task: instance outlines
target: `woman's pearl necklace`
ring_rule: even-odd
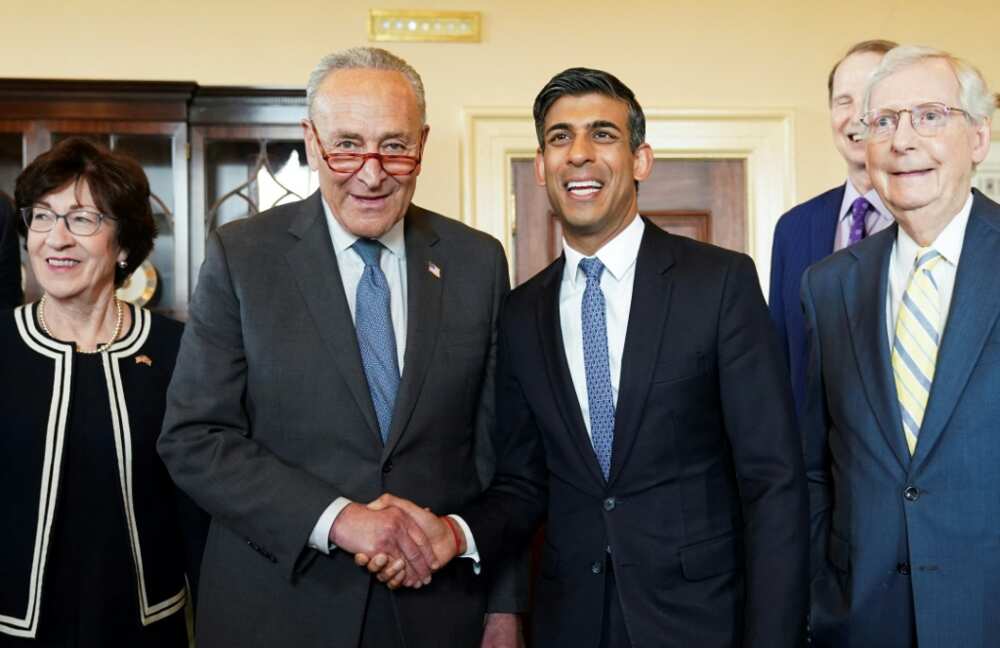
[[[77,345],[75,351],[86,354],[95,354],[107,351],[118,338],[123,324],[123,310],[122,302],[116,297],[114,297],[116,312],[116,324],[112,335],[109,341],[99,346],[94,351],[84,351]],[[44,294],[39,301],[37,311],[39,324],[43,332],[49,337],[54,338],[47,326],[44,315],[46,297]]]

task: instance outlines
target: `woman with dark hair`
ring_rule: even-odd
[[[40,301],[0,312],[0,491],[4,498],[0,566],[0,645],[66,648],[129,646],[181,648],[188,642],[184,610],[197,573],[207,520],[173,485],[155,450],[182,328],[181,324],[117,300],[115,290],[152,250],[155,231],[147,179],[138,163],[79,138],[70,138],[36,159],[17,178],[15,196],[31,268],[43,292]]]

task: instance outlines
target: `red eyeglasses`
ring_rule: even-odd
[[[398,177],[408,176],[415,172],[420,166],[421,158],[407,155],[385,155],[378,153],[366,153],[362,154],[348,153],[328,153],[324,148],[314,123],[310,119],[310,124],[323,158],[331,172],[343,174],[353,174],[359,171],[369,159],[375,159],[387,174]]]

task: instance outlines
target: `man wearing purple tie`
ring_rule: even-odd
[[[835,146],[846,162],[847,182],[795,207],[781,217],[774,233],[769,295],[771,316],[785,349],[793,385],[793,394],[797,411],[802,411],[806,360],[805,331],[799,297],[800,281],[805,268],[831,254],[887,227],[892,223],[892,217],[873,188],[866,169],[864,144],[861,139],[860,106],[865,82],[886,53],[897,44],[884,40],[868,40],[853,45],[830,71],[827,84],[832,133]]]

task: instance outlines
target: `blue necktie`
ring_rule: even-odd
[[[904,432],[909,451],[914,454],[934,378],[941,333],[940,297],[937,283],[932,274],[933,268],[944,259],[938,252],[931,248],[919,248],[915,261],[915,268],[900,304],[891,358]]]
[[[586,276],[586,285],[583,296],[581,310],[583,347],[592,443],[605,480],[609,477],[614,432],[615,412],[609,365],[605,299],[600,287],[600,281],[604,266],[598,258],[586,258],[580,261],[580,266]]]
[[[400,381],[396,345],[391,316],[389,287],[386,278],[379,265],[383,245],[374,239],[357,239],[352,247],[364,262],[365,267],[356,292],[355,324],[362,362],[378,422],[383,443],[388,439],[394,405]]]

